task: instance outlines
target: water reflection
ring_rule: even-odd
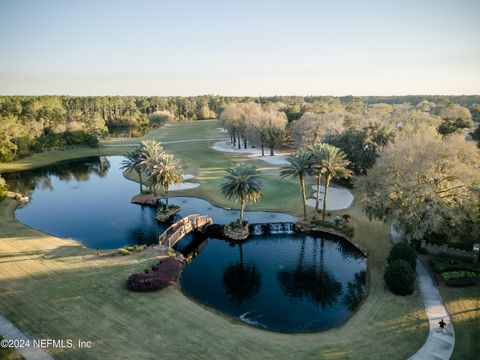
[[[53,191],[52,176],[57,177],[61,182],[69,183],[73,181],[82,182],[90,180],[91,175],[94,174],[102,178],[107,175],[111,165],[107,157],[90,157],[77,160],[71,160],[40,168],[27,171],[7,173],[3,175],[10,189],[23,194],[29,194],[37,187],[41,190],[48,190]]]
[[[184,268],[180,280],[182,292],[202,303],[256,327],[284,332],[308,332],[324,330],[340,324],[348,318],[358,305],[366,289],[361,284],[366,265],[365,257],[349,256],[350,249],[343,254],[338,249],[339,239],[327,236],[314,237],[297,234],[283,234],[281,235],[262,235],[256,236],[243,243],[233,245],[224,240],[209,238],[207,246]]]
[[[222,278],[222,282],[225,292],[231,301],[237,304],[243,304],[248,299],[252,297],[259,292],[261,285],[261,276],[256,266],[244,264],[243,251],[242,243],[238,244],[240,258],[238,262],[227,267],[223,273]]]
[[[129,230],[129,234],[130,242],[136,245],[150,245],[158,243],[158,233],[154,230],[150,228],[142,226],[138,226]]]
[[[313,248],[312,253],[312,262],[306,265],[305,258],[305,243],[307,238],[305,237],[302,241],[299,254],[299,259],[295,269],[289,270],[285,270],[278,272],[277,277],[283,291],[286,295],[292,298],[300,299],[304,297],[308,297],[323,308],[331,306],[336,302],[338,297],[342,292],[342,284],[337,280],[333,274],[329,272],[324,263],[324,240],[320,239],[320,260],[317,262],[318,246],[318,239],[313,239],[312,244]]]
[[[364,256],[360,251],[351,244],[349,242],[343,241],[338,241],[337,244],[337,250],[345,257],[351,257],[357,259],[362,259]]]
[[[78,240],[88,247],[108,249],[140,244],[150,244],[156,241],[165,226],[157,223],[155,219],[156,208],[143,208],[129,202],[139,189],[135,183],[125,179],[118,166],[123,157],[90,157],[56,164],[42,168],[19,172],[5,174],[10,187],[16,191],[30,195],[31,201],[16,210],[15,215],[21,222],[40,230],[58,236]]]
[[[347,282],[347,291],[343,299],[343,302],[347,308],[351,311],[355,310],[358,306],[362,300],[364,296],[366,288],[366,273],[364,270],[354,274],[354,280]]]

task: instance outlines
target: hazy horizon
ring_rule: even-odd
[[[217,0],[193,1],[118,1],[0,0],[0,39],[2,43],[2,56],[0,60],[0,95],[61,95],[84,96],[120,95],[155,96],[196,96],[214,94],[225,96],[396,96],[438,94],[447,96],[480,94],[480,48],[477,44],[480,37],[480,1],[470,0],[385,1],[373,0],[359,1],[347,0],[335,2],[306,0],[221,1]]]

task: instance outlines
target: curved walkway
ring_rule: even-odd
[[[425,310],[429,324],[429,334],[423,346],[414,354],[408,360],[446,360],[450,359],[455,343],[455,335],[453,325],[437,286],[427,268],[421,260],[417,258],[416,277],[418,286],[424,304]],[[401,234],[395,231],[392,226],[390,234],[390,239],[394,244],[402,240]],[[438,332],[439,328],[439,322],[442,318],[447,324],[445,334]]]
[[[25,347],[20,347],[15,349],[27,360],[54,360],[51,356],[41,349],[32,345],[32,339],[30,339],[25,335],[16,327],[9,321],[4,317],[0,314],[0,336],[7,340],[19,340],[25,344],[28,340],[31,346]]]

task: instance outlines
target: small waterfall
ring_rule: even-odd
[[[268,224],[268,229],[270,234],[290,234],[294,233],[294,224],[292,223],[272,223]]]
[[[295,233],[294,232],[294,228],[293,223],[283,223],[284,233],[289,234]]]
[[[265,232],[263,232],[263,228],[262,224],[253,224],[252,227],[252,234],[255,235],[261,235]]]
[[[260,235],[269,234],[290,234],[294,233],[294,223],[266,223],[264,224],[251,224],[250,230],[251,234],[256,236]]]
[[[279,234],[283,233],[283,227],[281,223],[273,223],[269,224],[269,230],[270,234]]]

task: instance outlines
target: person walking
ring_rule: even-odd
[[[442,318],[439,323],[439,332],[440,332],[444,333],[442,334],[445,335],[445,328],[446,324],[444,320],[442,319],[444,318]]]

